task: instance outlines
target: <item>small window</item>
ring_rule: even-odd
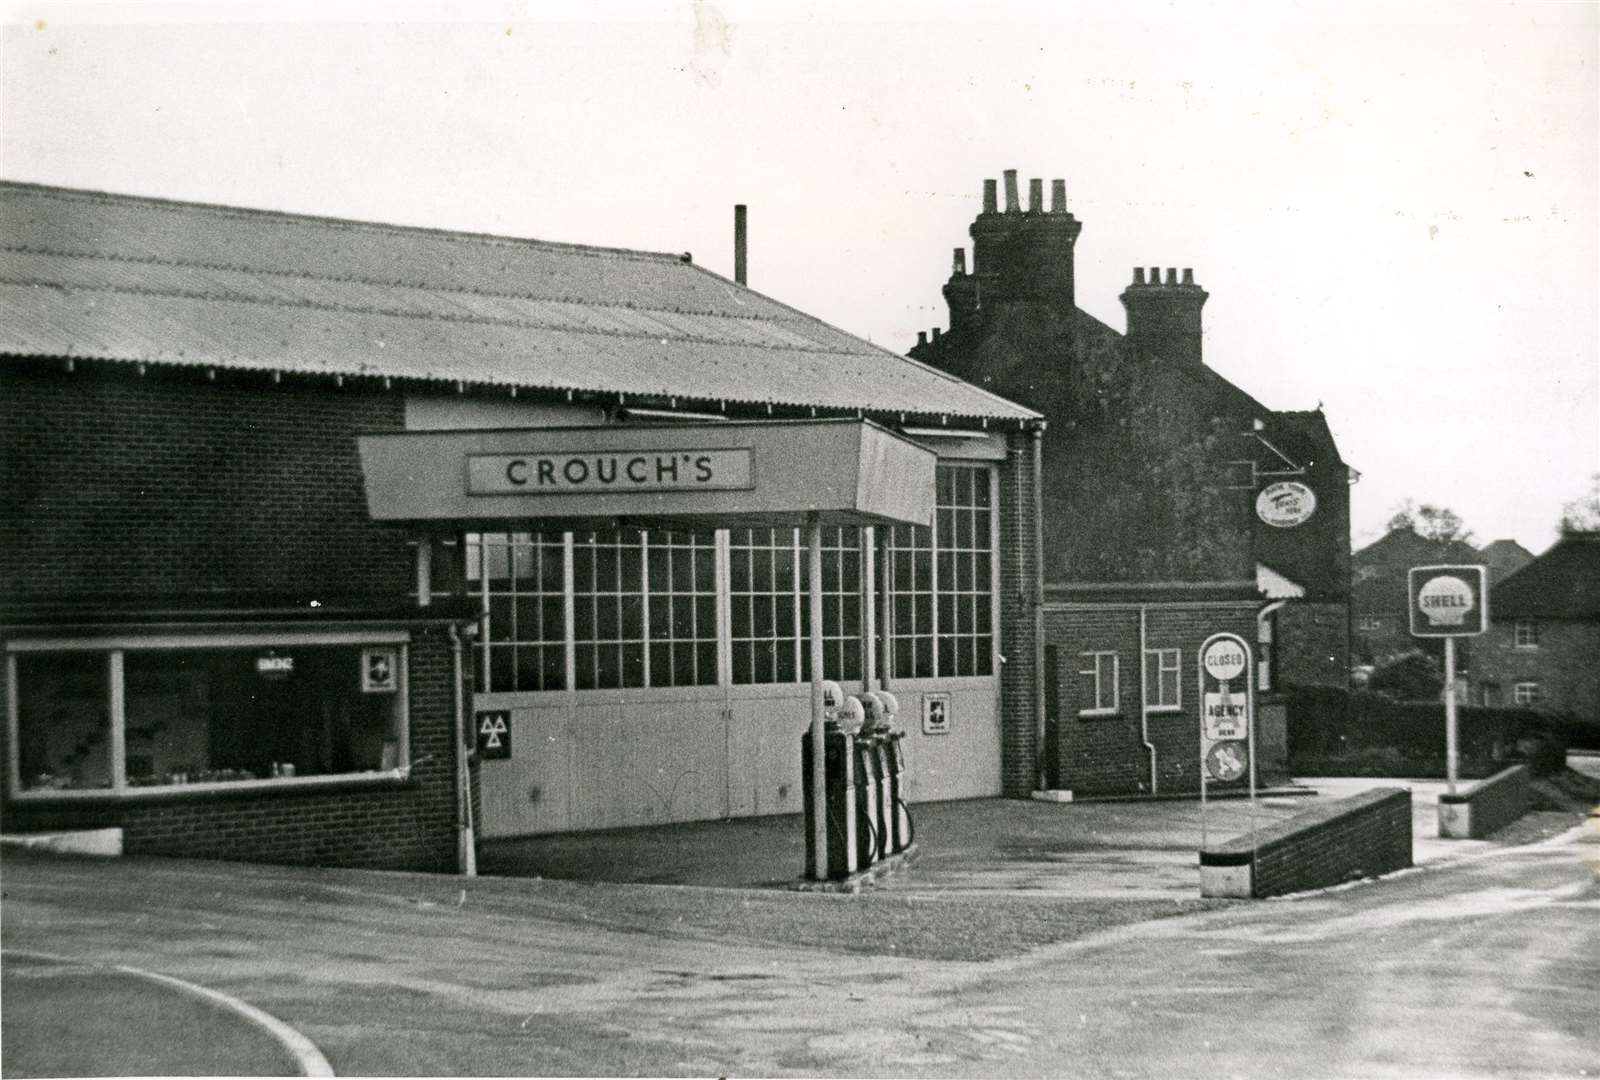
[[[1181,708],[1181,651],[1177,649],[1154,649],[1147,651],[1146,675],[1147,679],[1147,707],[1153,710],[1176,710]]]
[[[1519,705],[1533,705],[1541,701],[1542,697],[1539,683],[1535,681],[1517,682],[1514,687],[1514,702]]]
[[[1119,656],[1113,650],[1081,653],[1084,663],[1079,673],[1082,679],[1082,701],[1089,704],[1079,710],[1079,715],[1107,715],[1117,713],[1119,705]]]
[[[1537,649],[1540,643],[1539,626],[1536,621],[1528,619],[1520,619],[1514,623],[1514,644],[1517,649]]]

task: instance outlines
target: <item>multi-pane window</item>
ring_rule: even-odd
[[[823,529],[821,544],[824,677],[841,681],[861,679],[862,624],[861,531],[853,527]],[[800,635],[809,643],[810,609],[808,598],[800,610]],[[801,680],[811,679],[810,652],[808,643],[801,651]],[[809,572],[802,574],[803,590],[809,592]]]
[[[1540,643],[1538,622],[1528,619],[1520,619],[1514,623],[1514,644],[1516,648],[1531,649],[1538,648]]]
[[[800,633],[800,612],[806,603],[799,569],[804,559],[796,529],[737,529],[729,535],[729,583],[732,653],[732,679],[735,684],[785,683],[798,681],[804,643]]]
[[[522,533],[474,535],[466,550],[466,567],[469,590],[482,601],[487,617],[479,675],[479,689],[536,691],[565,689],[564,541],[560,533]]]
[[[657,687],[717,684],[716,550],[714,533],[652,531],[645,534],[647,581],[649,683]]]
[[[645,686],[645,644],[644,534],[636,530],[575,534],[572,546],[574,626],[574,679],[577,690]]]
[[[937,472],[936,516],[933,527],[896,526],[890,533],[888,576],[893,589],[892,673],[901,678],[991,675],[993,667],[993,496],[991,474],[986,467],[940,465]]]
[[[1120,667],[1118,654],[1113,651],[1090,651],[1081,654],[1080,681],[1082,706],[1078,715],[1101,715],[1115,713],[1119,707],[1119,685]]]
[[[1515,683],[1513,690],[1514,702],[1519,705],[1530,705],[1538,703],[1541,699],[1540,684],[1536,681],[1524,681]]]
[[[23,793],[186,786],[390,772],[407,764],[405,713],[405,646],[396,642],[369,645],[279,641],[270,645],[217,647],[200,640],[156,648],[141,642],[122,648],[15,653],[18,775]]]
[[[1154,649],[1146,651],[1147,706],[1152,709],[1177,709],[1181,707],[1181,651],[1177,649]]]

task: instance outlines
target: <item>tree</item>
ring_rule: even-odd
[[[1472,543],[1472,531],[1466,528],[1460,516],[1450,509],[1429,504],[1418,505],[1409,499],[1395,507],[1386,525],[1386,530],[1407,529],[1427,539],[1441,542],[1456,541],[1464,543]]]
[[[1589,489],[1586,494],[1564,505],[1559,523],[1559,530],[1564,534],[1600,530],[1600,472],[1591,476]]]

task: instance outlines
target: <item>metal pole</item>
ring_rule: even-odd
[[[1456,688],[1455,636],[1446,636],[1445,641],[1445,683],[1444,687],[1446,724],[1448,792],[1453,796],[1456,792],[1458,773],[1458,756]]]
[[[1252,838],[1252,851],[1256,850],[1258,843],[1256,810],[1257,786],[1255,732],[1255,684],[1257,673],[1254,666],[1248,644],[1245,645],[1246,665],[1244,674],[1246,695],[1247,748],[1248,754],[1250,797],[1250,820],[1249,825]]]
[[[828,873],[824,719],[823,658],[822,534],[819,513],[809,512],[807,522],[808,542],[809,638],[811,685],[811,738],[812,760],[811,793],[813,812],[813,864],[811,869],[813,880],[826,880]]]

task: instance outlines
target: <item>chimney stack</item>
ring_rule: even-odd
[[[1003,170],[1005,201],[1003,213],[998,206],[999,187],[994,179],[984,179],[982,210],[969,228],[973,243],[970,274],[961,248],[954,253],[951,275],[943,290],[950,309],[950,331],[956,333],[980,320],[982,311],[1018,301],[1042,302],[1069,311],[1075,303],[1074,276],[1074,245],[1082,226],[1067,210],[1064,178],[1051,180],[1051,205],[1046,210],[1042,179],[1029,179],[1029,207],[1024,213],[1018,199],[1018,170]]]
[[[1202,362],[1202,308],[1209,295],[1194,282],[1192,268],[1184,268],[1180,280],[1177,268],[1167,268],[1164,283],[1159,267],[1149,267],[1147,280],[1145,268],[1134,267],[1132,282],[1119,296],[1127,312],[1127,338],[1140,351],[1173,363],[1199,366]]]
[[[736,283],[742,286],[747,285],[747,208],[745,204],[736,204],[734,208],[734,278]]]

